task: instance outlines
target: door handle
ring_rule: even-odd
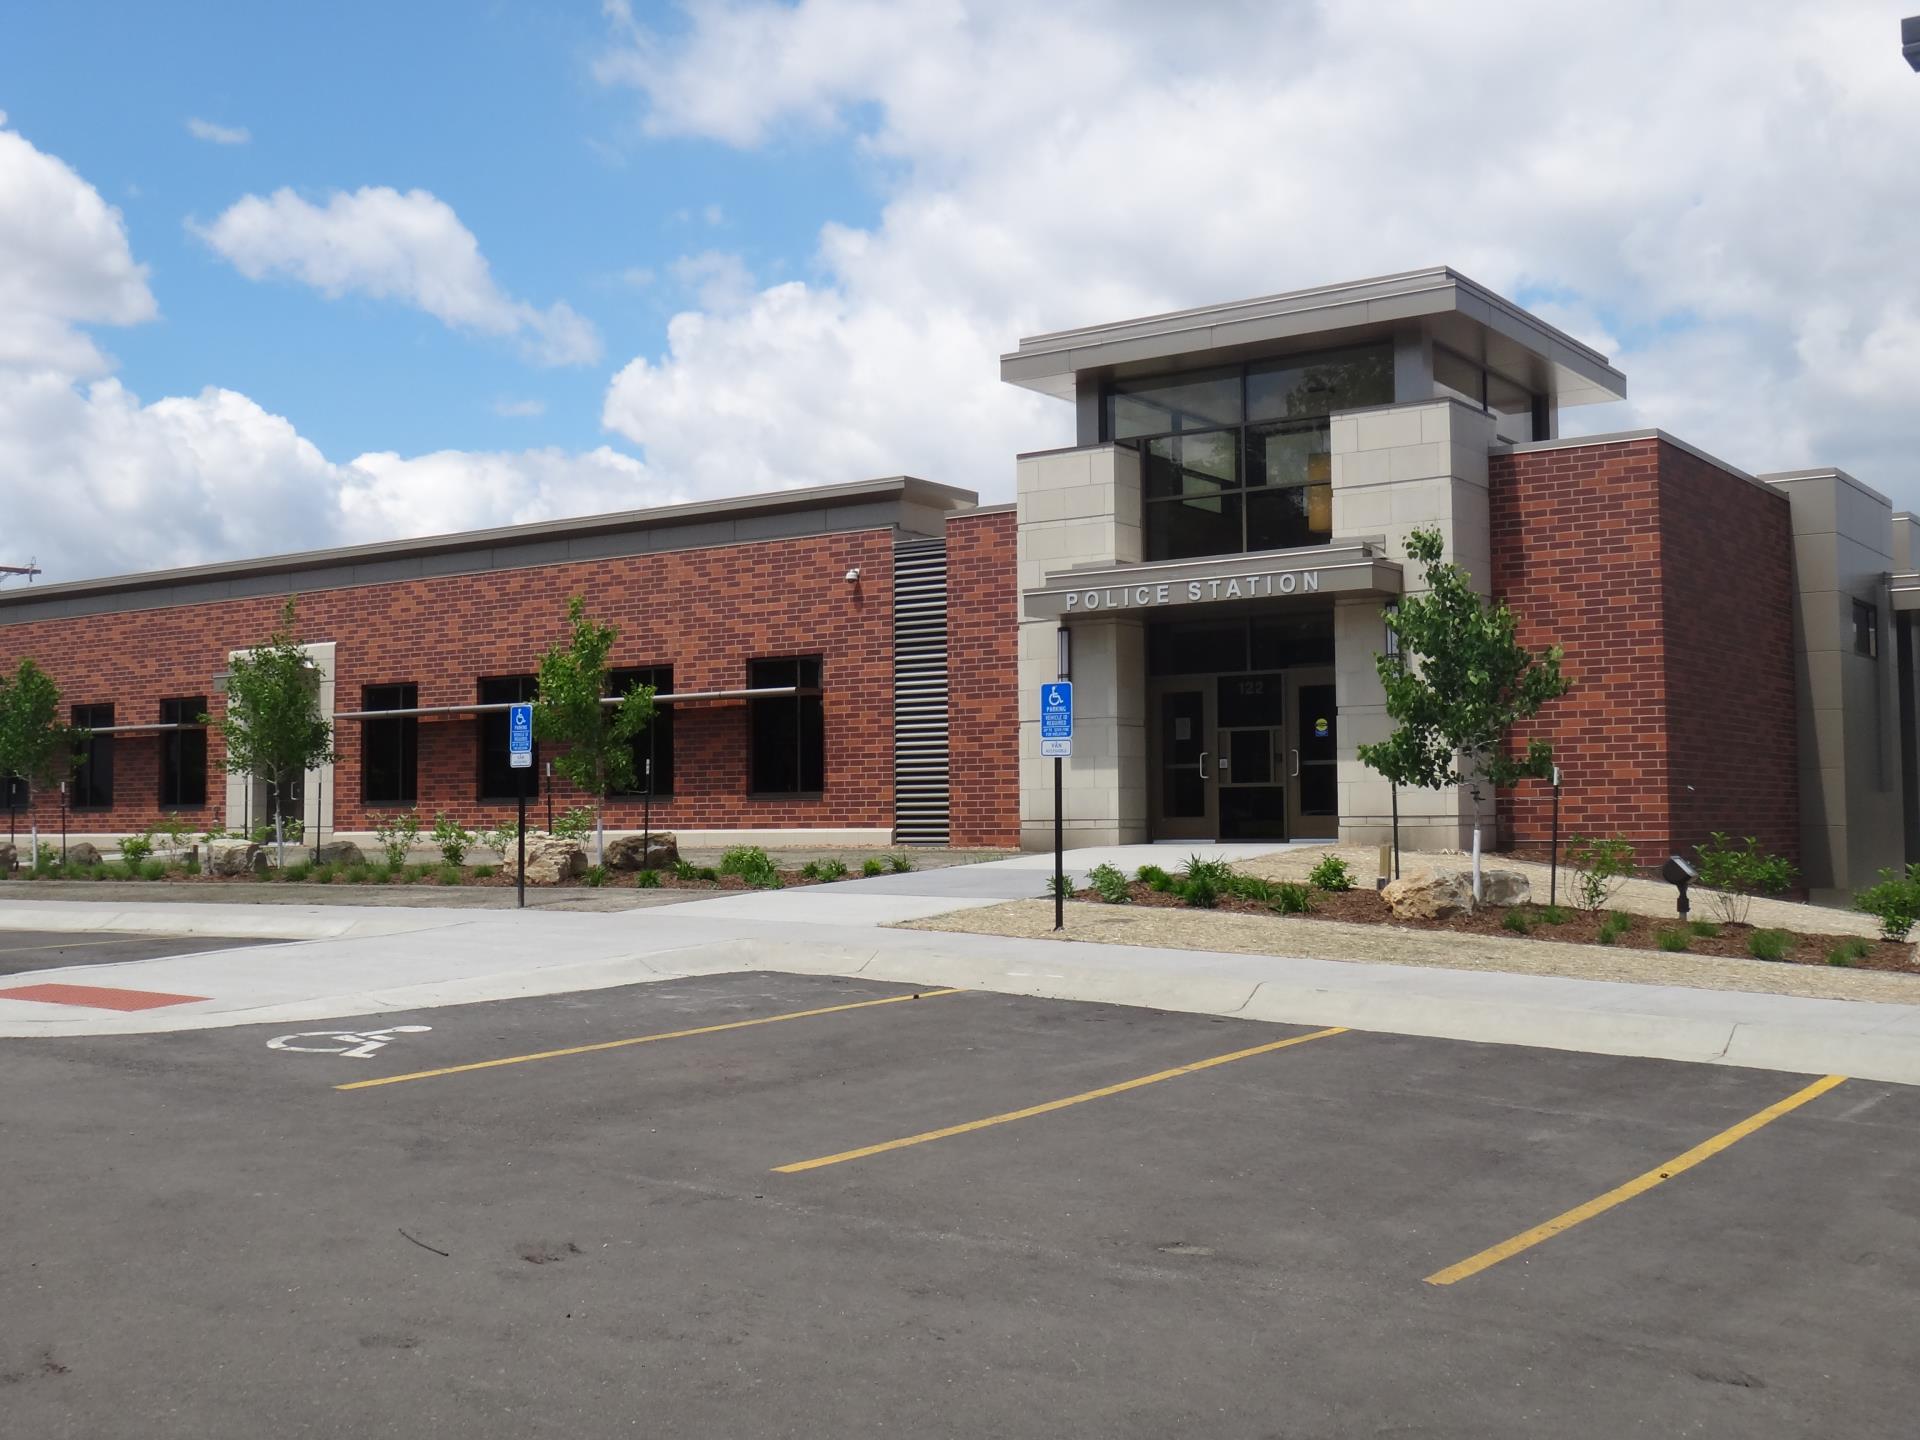
[[[1290,750],[1291,761],[1289,773],[1289,778],[1297,778],[1300,773],[1300,761],[1298,748]]]
[[[1209,780],[1213,777],[1208,774],[1206,767],[1208,752],[1203,751],[1199,753],[1198,766],[1199,764],[1199,775],[1202,780]]]

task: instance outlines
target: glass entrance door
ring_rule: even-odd
[[[1289,685],[1283,671],[1220,676],[1217,682],[1219,818],[1221,840],[1285,840],[1288,836],[1288,793],[1290,782],[1285,766],[1286,737],[1284,704]]]
[[[1153,682],[1150,698],[1150,731],[1149,780],[1152,833],[1156,839],[1213,839],[1218,833],[1215,753],[1212,747],[1214,730],[1212,677],[1160,679]]]
[[[1287,672],[1288,776],[1288,836],[1295,840],[1332,840],[1338,838],[1338,744],[1336,696],[1333,672],[1329,669],[1298,669]]]

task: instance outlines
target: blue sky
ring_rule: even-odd
[[[525,362],[508,342],[453,333],[428,315],[368,298],[329,299],[292,281],[249,282],[184,226],[187,216],[209,221],[244,195],[289,187],[312,196],[370,185],[427,189],[451,205],[478,239],[502,289],[540,305],[563,298],[597,325],[613,358],[659,352],[667,319],[689,296],[672,272],[677,258],[714,249],[739,253],[760,277],[804,275],[823,219],[869,224],[878,210],[874,164],[820,135],[747,151],[695,137],[646,138],[630,95],[597,83],[590,70],[607,28],[592,5],[411,3],[23,6],[10,19],[0,57],[0,109],[38,147],[64,159],[124,213],[134,255],[150,268],[160,321],[103,334],[126,384],[144,397],[228,385],[287,417],[327,453],[600,444],[604,367],[546,369]],[[212,144],[187,133],[190,117],[248,132],[245,144]],[[544,415],[504,417],[494,412],[498,401],[542,401]],[[673,29],[679,16],[636,12]]]
[[[1629,379],[1629,400],[1563,414],[1568,434],[1659,426],[1753,473],[1832,463],[1920,509],[1914,420],[1920,358],[1920,83],[1898,55],[1899,0],[1612,1],[1396,0],[731,0],[265,5],[15,5],[0,53],[0,500],[27,486],[67,503],[10,506],[0,543],[69,578],[908,472],[1010,499],[1016,453],[1070,442],[1070,407],[999,383],[997,359],[1024,334],[1448,263],[1608,354]]]

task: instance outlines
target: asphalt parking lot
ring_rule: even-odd
[[[1920,1093],[1892,1085],[1261,1024],[1094,1005],[765,974],[725,977],[311,1025],[0,1043],[9,1244],[0,1253],[0,1431],[27,1436],[986,1436],[1911,1436],[1920,1383],[1911,1359],[1920,1262]]]
[[[141,960],[170,955],[201,953],[214,950],[271,943],[275,942],[242,938],[180,937],[108,932],[60,932],[0,930],[0,977],[65,967]]]

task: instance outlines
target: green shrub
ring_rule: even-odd
[[[597,864],[589,867],[583,874],[583,882],[586,886],[597,888],[602,887],[606,884],[609,872],[605,866]]]
[[[1571,918],[1570,913],[1563,907],[1556,904],[1550,904],[1540,908],[1537,912],[1537,919],[1546,924],[1556,926],[1566,924]]]
[[[489,879],[496,873],[496,867],[489,864],[482,864],[474,867],[472,872],[475,879]],[[654,883],[658,883],[656,875]]]
[[[1699,920],[1689,920],[1686,925],[1692,935],[1699,938],[1718,938],[1722,932],[1722,925],[1713,921]]]
[[[97,872],[101,878],[122,881],[135,878],[135,873],[132,867],[124,861],[106,863],[99,867]]]
[[[1217,907],[1220,891],[1209,873],[1203,872],[1190,878],[1183,878],[1174,883],[1174,892],[1189,906],[1209,909]]]
[[[829,882],[844,878],[849,872],[848,866],[838,858],[830,857],[817,862],[818,879]]]
[[[1725,833],[1714,831],[1707,843],[1696,848],[1699,859],[1699,883],[1708,890],[1705,898],[1710,909],[1728,923],[1745,923],[1754,895],[1779,895],[1792,885],[1798,871],[1786,858],[1761,849],[1752,835],[1737,845]]]
[[[861,872],[864,877],[871,878],[887,873],[887,864],[878,857],[869,857],[862,862]]]
[[[461,867],[444,863],[434,869],[439,883],[444,886],[459,886],[465,882],[465,873]]]
[[[373,827],[376,840],[389,865],[396,868],[405,865],[410,851],[418,837],[420,828],[419,816],[413,808],[397,811],[383,812]]]
[[[297,883],[307,880],[313,867],[310,861],[300,860],[288,864],[278,872],[285,881],[292,883]]]
[[[367,882],[372,872],[371,866],[363,862],[357,862],[346,866],[342,877],[346,883],[355,884],[363,884]]]
[[[313,868],[310,875],[311,882],[318,884],[332,884],[337,877],[338,867],[331,864],[323,864]]]
[[[802,880],[818,882],[821,878],[821,861],[815,860],[807,862],[800,867],[800,876]]]
[[[1686,928],[1674,927],[1667,927],[1657,931],[1656,942],[1659,949],[1666,952],[1684,952],[1690,949],[1693,937]]]
[[[410,864],[403,867],[400,872],[402,880],[407,883],[413,883],[418,881],[432,868],[424,864]]]
[[[197,876],[202,873],[202,865],[197,855],[189,854],[182,864],[183,873],[189,876]]]
[[[737,876],[754,888],[779,888],[781,883],[776,868],[765,850],[756,846],[740,846],[731,848],[724,852],[719,869],[721,874]]]
[[[1791,944],[1791,937],[1787,932],[1771,929],[1760,929],[1752,932],[1748,937],[1748,952],[1754,958],[1766,961],[1780,961],[1784,959]]]
[[[673,871],[677,879],[684,881],[691,881],[701,877],[700,870],[689,861],[682,859],[676,859],[672,865]]]
[[[1526,911],[1516,908],[1509,908],[1502,918],[1502,928],[1523,935],[1532,933],[1534,922]]]
[[[453,817],[436,812],[433,826],[433,839],[445,863],[458,866],[463,863],[476,837]]]
[[[1073,888],[1071,875],[1056,876],[1049,875],[1044,878],[1043,897],[1051,899],[1056,897],[1070,899],[1073,893]]]
[[[1104,863],[1092,867],[1087,874],[1088,882],[1096,891],[1105,904],[1122,904],[1130,902],[1129,884],[1123,872],[1113,865]]]
[[[1604,945],[1612,945],[1631,928],[1631,919],[1621,912],[1608,912],[1602,920],[1596,938],[1597,942]]]
[[[895,852],[887,857],[887,863],[892,873],[908,873],[914,871],[916,867],[916,863],[910,855]]]
[[[155,859],[141,861],[137,868],[139,878],[149,881],[155,881],[165,879],[168,873],[168,866],[162,861]]]
[[[1164,869],[1156,865],[1148,864],[1138,867],[1135,879],[1146,884],[1157,893],[1166,893],[1172,889],[1172,878]]]
[[[1230,872],[1227,885],[1221,887],[1224,893],[1257,904],[1272,904],[1276,890],[1276,883],[1263,877],[1245,875]]]
[[[1854,904],[1855,908],[1880,920],[1882,938],[1892,941],[1904,941],[1920,916],[1920,864],[1907,866],[1905,873],[1890,868],[1880,871],[1880,882],[1857,893]]]
[[[715,867],[703,866],[694,871],[692,878],[709,883],[717,883],[720,878],[720,873]]]
[[[1827,957],[1827,964],[1831,966],[1844,967],[1850,966],[1857,960],[1864,957],[1871,949],[1870,943],[1861,937],[1851,937],[1830,948]]]
[[[1269,902],[1276,912],[1283,914],[1307,914],[1313,907],[1311,886],[1295,882],[1278,882],[1272,886]]]
[[[564,811],[551,825],[550,832],[554,837],[583,842],[595,829],[596,816],[594,810],[587,806],[574,806]]]
[[[141,835],[122,837],[118,842],[118,847],[124,861],[131,865],[137,865],[151,857],[153,850],[152,834],[148,832]]]
[[[1204,858],[1196,853],[1190,855],[1182,867],[1179,878],[1186,883],[1203,882],[1217,894],[1230,891],[1234,878],[1234,873],[1228,863],[1222,860]]]
[[[479,838],[482,843],[500,855],[503,861],[516,853],[520,835],[517,819],[513,821],[481,833]]]
[[[660,876],[658,871],[651,869],[643,869],[636,873],[635,882],[636,888],[660,888]]]
[[[1604,908],[1624,879],[1632,875],[1635,868],[1632,843],[1621,837],[1604,838],[1573,835],[1569,840],[1566,853],[1569,867],[1572,871],[1572,887],[1576,902],[1583,910],[1596,911]]]
[[[1345,860],[1336,855],[1329,854],[1322,858],[1309,872],[1308,883],[1313,887],[1332,893],[1351,891],[1354,883],[1351,868]]]

